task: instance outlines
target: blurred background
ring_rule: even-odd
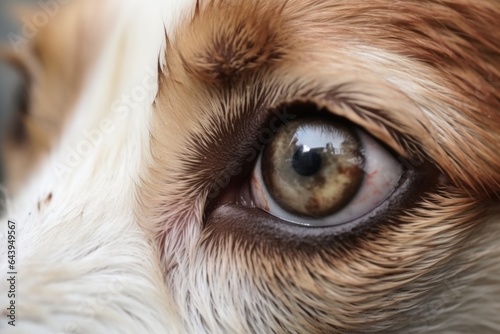
[[[9,112],[12,108],[12,102],[16,87],[19,83],[19,78],[13,70],[4,63],[0,61],[0,133],[4,134],[6,123],[6,118]],[[20,27],[17,23],[11,12],[14,4],[17,6],[27,6],[36,4],[36,0],[0,0],[0,42],[1,48],[9,48],[8,34],[13,33],[20,34]]]
[[[13,105],[14,97],[20,83],[20,78],[14,70],[8,66],[4,62],[0,61],[0,141],[2,139],[8,124],[7,120],[13,109]],[[37,0],[0,0],[0,49],[10,48],[8,37],[9,33],[20,34],[20,27],[15,18],[13,17],[12,12],[13,5],[22,6],[35,5]],[[0,160],[0,187],[3,183],[3,176],[2,163]],[[1,190],[0,193],[0,201],[1,203],[3,195]],[[0,211],[3,208],[0,202]]]

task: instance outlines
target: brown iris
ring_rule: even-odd
[[[262,159],[262,171],[263,179],[271,196],[284,209],[291,213],[302,216],[320,218],[336,213],[350,202],[357,192],[363,180],[364,157],[362,151],[362,145],[354,129],[341,122],[316,118],[303,118],[295,120],[278,130],[273,140],[265,149]]]

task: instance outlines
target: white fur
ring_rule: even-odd
[[[102,33],[109,35],[93,71],[73,112],[74,116],[62,137],[63,145],[54,149],[9,207],[8,217],[17,223],[17,292],[16,296],[17,316],[16,327],[9,326],[4,314],[0,322],[0,333],[177,333],[175,309],[169,304],[156,251],[148,241],[133,217],[134,187],[138,177],[141,156],[149,147],[148,124],[152,102],[156,93],[157,63],[165,37],[164,19],[171,21],[191,1],[126,1],[110,0],[116,21],[111,30]],[[0,241],[0,260],[3,276],[7,271],[7,216],[1,219],[3,237]],[[0,279],[0,305],[8,305],[6,279]],[[44,200],[51,192],[53,199],[46,206]],[[102,120],[109,120],[103,132]],[[84,154],[74,154],[80,148],[85,150]],[[91,136],[95,142],[85,146]],[[137,97],[128,99],[135,92]],[[148,94],[138,97],[143,92]]]

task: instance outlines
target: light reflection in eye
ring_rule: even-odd
[[[271,143],[260,156],[252,178],[252,196],[256,206],[281,219],[294,223],[309,226],[329,226],[343,224],[363,216],[381,204],[397,187],[404,169],[390,152],[369,135],[359,128],[330,123],[329,122],[306,119],[287,125],[285,130],[278,133]],[[313,169],[303,173],[293,166],[294,158],[298,151],[302,158],[302,165]],[[338,176],[339,164],[349,167],[349,173]],[[282,164],[274,165],[269,163],[269,158],[288,162],[289,166]],[[316,160],[310,154],[315,152],[322,159]],[[343,195],[345,200],[331,195],[335,193]],[[311,202],[309,198],[321,198],[317,203]],[[273,178],[280,180],[279,182],[268,181]],[[354,193],[348,194],[351,189],[355,189]],[[360,175],[356,174],[356,169],[360,170]],[[352,179],[347,181],[346,174]],[[339,203],[330,202],[335,200]]]
[[[339,135],[332,135],[332,129],[316,127],[314,131],[308,126],[303,126],[298,129],[295,136],[296,142],[305,143],[315,143],[317,147],[330,149],[330,150],[335,152],[335,149],[343,147],[341,146],[345,138]],[[306,144],[304,147],[308,147],[310,149]]]

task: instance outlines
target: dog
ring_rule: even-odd
[[[9,199],[2,225],[1,262],[5,279],[1,279],[2,333],[500,333],[500,156],[500,0],[296,0],[52,1],[28,15],[35,36],[11,36],[16,52],[4,53],[4,58],[21,72],[25,82],[3,149]]]

